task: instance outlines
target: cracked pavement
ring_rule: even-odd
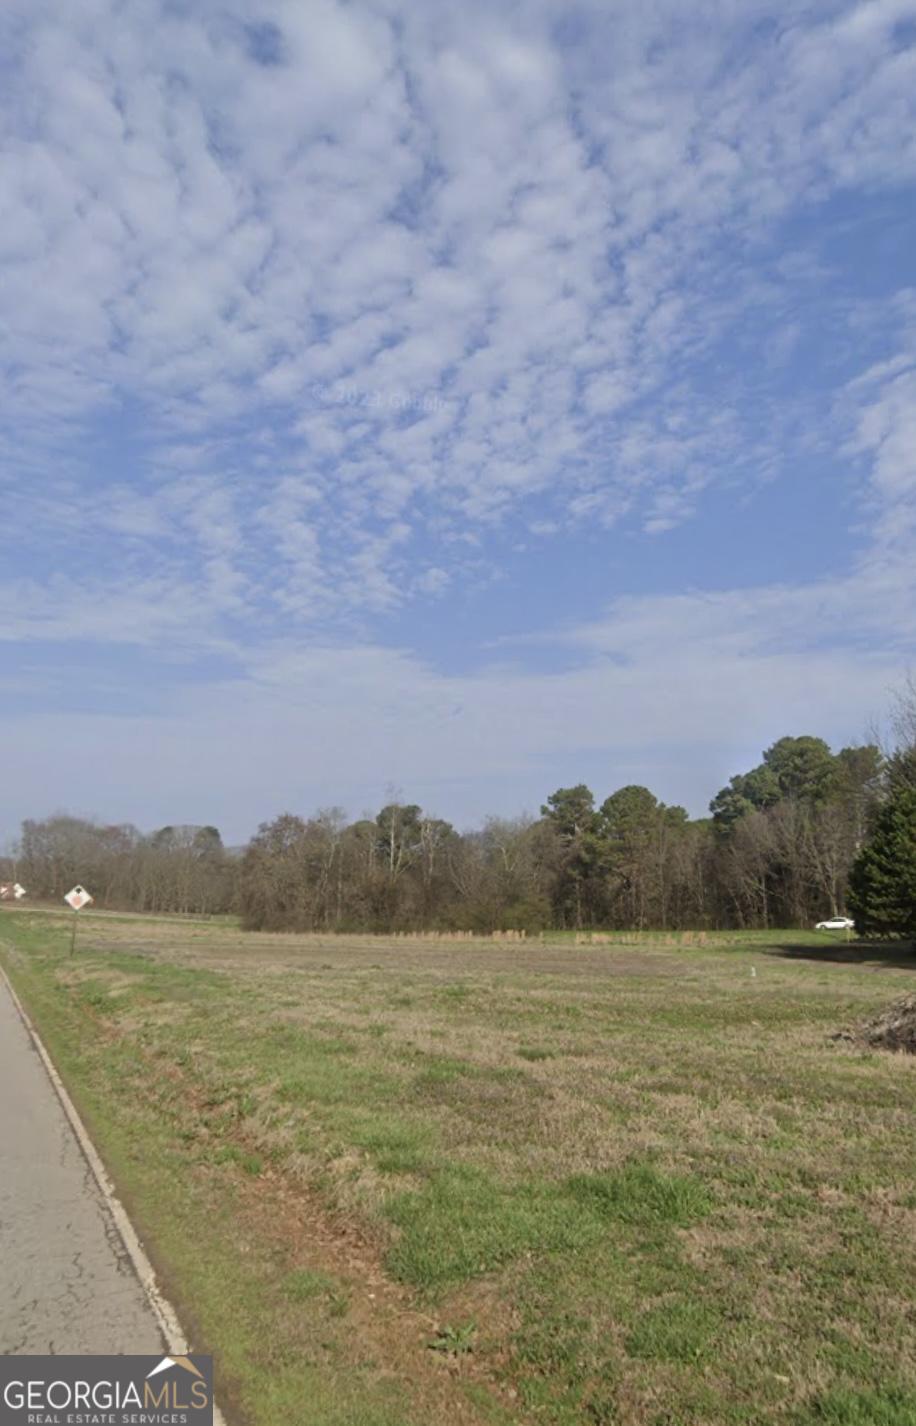
[[[162,1352],[165,1346],[158,1323],[123,1244],[109,1208],[75,1136],[61,1104],[5,985],[0,981],[0,1354],[150,1354]]]

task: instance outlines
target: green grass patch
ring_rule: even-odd
[[[328,1296],[335,1291],[335,1281],[331,1276],[323,1272],[309,1269],[296,1269],[284,1275],[280,1284],[282,1293],[291,1301],[301,1303]]]
[[[567,1189],[573,1199],[586,1206],[601,1219],[639,1225],[666,1224],[686,1226],[703,1217],[710,1210],[711,1200],[707,1189],[695,1178],[661,1173],[651,1164],[633,1162],[616,1172],[574,1176],[568,1180]]]
[[[816,1398],[795,1419],[799,1426],[916,1426],[916,1394],[892,1386],[872,1390],[836,1389]]]
[[[646,1310],[626,1337],[626,1349],[630,1356],[655,1361],[686,1363],[700,1363],[709,1357],[720,1320],[713,1308],[703,1302],[667,1302]]]
[[[369,1154],[378,1170],[390,1174],[414,1174],[428,1170],[434,1160],[437,1138],[432,1129],[403,1117],[386,1115],[372,1118],[364,1126],[352,1129],[348,1137],[352,1143]]]
[[[534,1183],[507,1188],[479,1169],[455,1166],[438,1171],[423,1191],[398,1193],[387,1204],[387,1215],[400,1231],[399,1239],[388,1254],[388,1267],[396,1278],[427,1290],[480,1277],[526,1254],[574,1251],[600,1239],[603,1225],[591,1209],[559,1190]]]
[[[236,1164],[246,1173],[252,1176],[258,1176],[263,1170],[263,1160],[260,1154],[247,1152],[237,1146],[230,1143],[218,1145],[212,1156],[212,1162],[217,1165],[228,1164]]]

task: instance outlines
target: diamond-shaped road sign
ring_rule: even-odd
[[[88,891],[80,885],[76,885],[63,899],[69,904],[74,911],[78,911],[83,907],[94,900]]]

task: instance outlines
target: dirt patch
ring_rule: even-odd
[[[874,1048],[916,1054],[916,994],[909,994],[895,1001],[879,1014],[864,1022],[854,1030],[841,1032],[835,1038]]]
[[[347,1327],[356,1365],[370,1358],[380,1374],[410,1383],[410,1395],[421,1419],[450,1422],[457,1426],[479,1426],[484,1416],[461,1389],[461,1382],[478,1383],[491,1398],[491,1408],[508,1410],[513,1405],[511,1389],[503,1379],[505,1363],[494,1350],[455,1354],[433,1351],[430,1345],[443,1329],[443,1318],[435,1311],[424,1312],[412,1299],[408,1290],[395,1283],[384,1272],[378,1245],[355,1219],[329,1209],[319,1196],[301,1183],[291,1184],[284,1175],[269,1171],[253,1182],[239,1184],[239,1220],[247,1234],[273,1243],[277,1258],[288,1269],[311,1270],[330,1277],[344,1301]],[[499,1337],[476,1304],[485,1344]],[[453,1304],[443,1305],[448,1320],[465,1320],[463,1303],[457,1315]],[[312,1303],[299,1311],[318,1312],[320,1307]]]

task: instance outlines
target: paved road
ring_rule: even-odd
[[[151,1354],[163,1351],[164,1343],[156,1321],[108,1209],[45,1070],[4,984],[0,979],[0,1354]]]

